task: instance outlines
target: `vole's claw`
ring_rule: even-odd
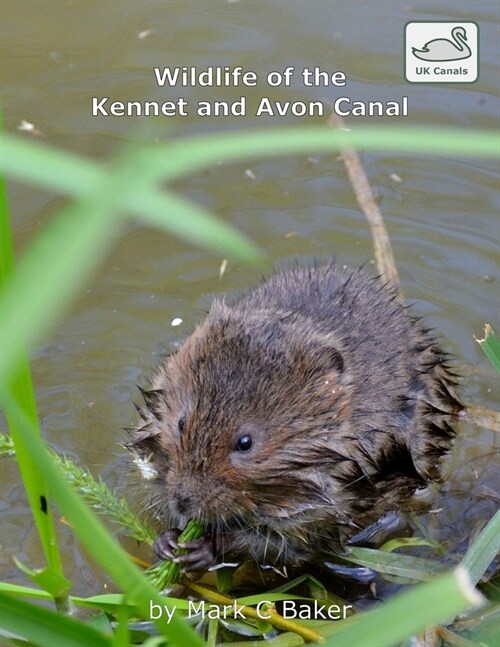
[[[164,531],[158,535],[152,546],[152,548],[157,557],[161,559],[172,560],[176,557],[175,551],[179,548],[177,541],[181,533],[181,529],[173,528]]]
[[[181,564],[186,572],[193,571],[207,570],[215,562],[215,549],[212,541],[204,536],[198,539],[179,544],[179,547],[189,551],[185,554],[178,555],[174,558],[177,563]]]
[[[181,564],[186,572],[193,571],[206,570],[215,562],[215,549],[211,540],[203,537],[198,539],[179,544],[178,541],[181,531],[176,528],[166,530],[159,534],[152,547],[158,558],[166,560],[170,560],[176,563]],[[188,550],[185,554],[177,554],[180,548]]]

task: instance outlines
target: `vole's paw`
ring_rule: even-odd
[[[168,529],[160,533],[154,542],[152,548],[157,557],[164,560],[174,560],[176,557],[176,551],[179,547],[177,541],[181,533],[180,529],[175,528],[171,529]]]
[[[367,567],[352,567],[325,561],[323,564],[331,571],[346,578],[348,578],[364,584],[368,584],[375,580],[378,574],[373,570]]]
[[[178,545],[179,548],[186,549],[188,553],[177,555],[173,561],[182,565],[185,571],[197,571],[206,570],[215,563],[215,548],[213,543],[208,537],[203,537],[183,543]]]
[[[350,545],[367,542],[382,543],[382,538],[384,538],[385,534],[403,530],[405,526],[405,521],[399,512],[394,511],[390,511],[383,515],[380,519],[347,540],[347,544]]]

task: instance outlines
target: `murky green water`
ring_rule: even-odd
[[[103,160],[135,133],[157,139],[258,126],[266,128],[320,121],[316,118],[252,116],[228,118],[179,117],[148,119],[91,116],[91,97],[111,96],[113,100],[175,100],[181,95],[189,102],[214,99],[237,100],[244,94],[252,107],[265,95],[276,100],[331,100],[344,94],[360,100],[389,100],[409,96],[410,114],[406,118],[351,120],[355,123],[492,128],[498,127],[497,2],[268,2],[32,1],[2,0],[4,116],[7,131],[14,132],[23,119],[33,123],[46,143]],[[139,399],[135,385],[142,382],[159,355],[184,337],[208,307],[213,294],[231,294],[252,284],[272,266],[338,255],[340,262],[357,266],[372,260],[371,239],[340,160],[333,154],[210,168],[179,185],[179,191],[247,233],[268,253],[268,263],[258,268],[231,261],[222,280],[217,277],[222,257],[134,223],[125,228],[113,252],[51,335],[31,353],[42,427],[49,443],[117,484],[121,478],[116,462],[124,435],[120,429],[135,421],[131,400]],[[490,407],[497,405],[496,381],[474,340],[486,321],[495,322],[498,293],[498,169],[495,163],[482,160],[428,158],[414,155],[364,154],[364,166],[379,200],[390,232],[406,296],[440,333],[445,347],[455,355],[463,376],[463,400]],[[449,479],[437,504],[444,511],[424,519],[435,535],[460,544],[493,509],[492,489],[498,484],[495,439],[493,432],[464,423],[454,451],[445,464]],[[480,25],[480,80],[474,84],[411,85],[404,81],[402,53],[404,23],[417,20],[474,20]],[[347,88],[306,88],[297,82],[289,88],[157,88],[152,67],[196,66],[201,70],[211,65],[241,66],[262,76],[290,65],[346,72]],[[2,576],[22,581],[11,559],[15,555],[30,566],[42,566],[43,560],[15,464],[3,460]],[[62,202],[58,197],[12,183],[10,193],[18,253]],[[101,592],[104,578],[75,543],[70,530],[61,524],[60,532],[67,556],[67,570],[79,593]],[[175,316],[184,319],[179,328],[169,325]]]

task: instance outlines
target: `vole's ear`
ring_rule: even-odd
[[[331,340],[324,340],[320,338],[295,348],[293,354],[293,360],[297,365],[299,371],[307,374],[316,376],[323,375],[330,373],[340,375],[344,372],[345,366],[343,353],[335,343]]]
[[[302,384],[303,394],[317,402],[318,410],[330,410],[332,419],[339,414],[343,407],[348,405],[348,395],[350,391],[351,383],[350,373],[347,369],[343,353],[336,344],[324,343],[317,339],[298,349],[293,369],[297,381]]]
[[[135,405],[143,421],[150,422],[154,418],[160,422],[163,416],[162,406],[165,407],[165,392],[162,390],[156,390],[152,389],[148,390],[138,387],[143,397],[147,409],[145,412],[143,407]]]
[[[152,424],[148,423],[137,429],[128,430],[132,439],[123,446],[136,455],[143,458],[152,455],[157,451],[159,446],[158,442],[159,438],[159,434]]]
[[[158,446],[158,438],[159,432],[157,423],[162,420],[161,404],[165,402],[165,392],[161,390],[148,390],[138,387],[144,399],[146,406],[140,405],[133,403],[140,417],[140,422],[139,426],[128,430],[132,439],[124,446],[137,456],[146,456],[154,453]]]
[[[325,346],[321,345],[314,351],[317,356],[318,365],[319,364],[328,371],[333,371],[341,375],[344,371],[344,359],[342,354],[339,349],[334,346],[329,345]]]

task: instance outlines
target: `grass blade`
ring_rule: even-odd
[[[3,134],[1,143],[2,147],[2,154],[0,158],[0,170],[6,173],[11,178],[27,181],[32,184],[59,193],[76,196],[82,196],[87,194],[102,181],[104,172],[96,163],[69,152],[60,150],[40,142],[33,142],[18,136]]]
[[[168,180],[177,179],[216,163],[239,162],[256,158],[265,158],[280,155],[291,155],[332,152],[348,147],[377,152],[386,151],[420,153],[424,155],[498,157],[500,153],[500,138],[498,132],[465,131],[461,129],[432,129],[384,127],[359,127],[349,132],[332,129],[329,125],[297,128],[283,128],[272,131],[260,130],[211,135],[180,140],[161,147],[152,148],[144,156],[143,163],[149,166],[154,177]]]
[[[474,585],[480,580],[484,573],[500,551],[500,509],[492,518],[471,546],[470,546],[462,560],[461,565],[468,570],[471,580]]]
[[[23,348],[42,336],[57,319],[110,247],[119,227],[120,208],[128,199],[140,199],[141,180],[140,161],[125,160],[103,177],[102,182],[94,186],[93,194],[65,207],[34,241],[21,260],[2,293],[1,337],[4,341],[0,370],[4,380],[20,360]],[[203,239],[213,245],[222,237],[225,241],[222,248],[235,250],[239,246],[244,256],[256,258],[255,249],[247,245],[242,235],[233,233],[221,224],[205,226],[203,220],[208,216],[204,210],[172,195],[155,196],[147,195],[143,197],[150,210],[150,217],[179,232],[183,223],[183,231],[199,241]],[[170,213],[170,222],[164,215]]]
[[[244,235],[220,220],[204,208],[169,191],[161,193],[153,190],[138,192],[128,204],[128,210],[133,210],[144,223],[158,227],[190,242],[211,248],[222,254],[226,253],[232,256],[236,256],[247,261],[254,262],[262,258],[262,254],[256,246]]]
[[[95,201],[66,207],[56,220],[41,233],[21,260],[2,293],[1,337],[3,341],[0,370],[2,382],[8,377],[20,361],[23,348],[42,336],[57,319],[73,295],[77,294],[84,281],[109,249],[113,236],[117,230],[116,219],[112,218],[111,205]]]
[[[112,645],[112,639],[81,622],[26,601],[13,598],[6,594],[0,592],[0,626],[9,631],[41,647],[100,647],[107,647]]]
[[[44,509],[43,502],[47,500],[47,489],[42,473],[31,455],[30,448],[25,445],[22,437],[19,433],[13,420],[7,415],[7,422],[11,430],[12,437],[16,452],[18,465],[48,566],[55,576],[63,577],[63,569],[57,541],[53,517],[50,511]],[[20,343],[15,371],[10,378],[9,387],[18,405],[22,407],[28,416],[36,434],[40,436],[39,424],[31,376],[24,346]],[[13,272],[14,259],[9,220],[8,203],[4,179],[0,176],[0,289],[3,287]],[[2,349],[2,355],[5,351],[5,345]]]
[[[241,258],[255,261],[261,254],[250,240],[233,227],[225,223],[203,208],[172,193],[165,193],[155,188],[154,183],[159,181],[156,173],[152,172],[148,161],[151,150],[149,146],[136,152],[134,157],[130,152],[126,157],[134,160],[134,167],[141,167],[140,180],[131,173],[130,182],[135,188],[122,195],[116,194],[117,207],[123,212],[137,216],[149,223],[171,232],[188,241],[220,250]],[[83,198],[93,194],[106,179],[109,171],[92,162],[39,143],[26,142],[20,138],[5,135],[3,143],[3,155],[0,159],[0,171],[3,167],[11,177],[73,197]],[[77,227],[74,235],[79,236]]]
[[[490,324],[485,324],[484,337],[483,339],[479,339],[475,338],[495,369],[500,373],[500,339],[493,330]]]
[[[341,557],[349,561],[387,575],[393,575],[419,581],[424,581],[433,578],[436,574],[445,570],[446,566],[436,561],[420,557],[416,557],[399,553],[394,553],[375,549],[360,547],[349,547],[348,552]]]

